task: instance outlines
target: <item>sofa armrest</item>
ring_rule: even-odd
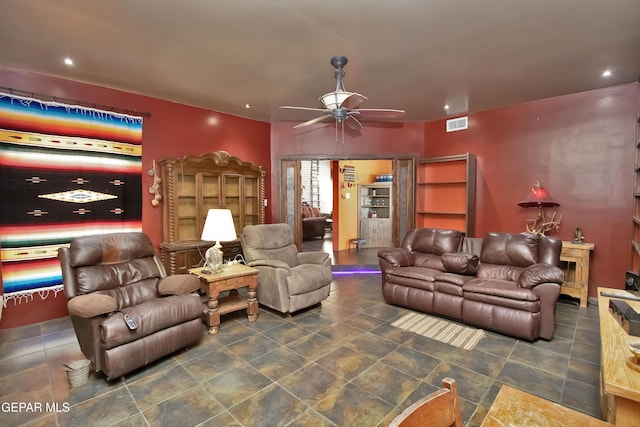
[[[290,269],[289,265],[286,262],[278,260],[270,260],[266,259],[264,260],[258,260],[249,262],[247,265],[251,267],[261,267],[282,268],[288,270]]]
[[[564,272],[558,267],[547,264],[538,263],[529,266],[522,270],[517,281],[518,286],[522,288],[531,289],[543,283],[551,283],[562,284],[564,280]]]
[[[68,301],[67,306],[70,315],[77,316],[84,318],[89,318],[113,312],[117,310],[117,304],[114,298],[103,294],[93,293],[76,296]]]
[[[378,258],[387,262],[390,266],[395,267],[402,267],[413,266],[415,263],[414,253],[404,248],[393,248],[391,249],[382,249],[378,251]]]
[[[325,252],[321,251],[304,251],[296,253],[297,260],[299,264],[317,264],[321,265],[325,263],[325,261],[329,258],[329,254]]]
[[[560,295],[561,285],[557,283],[546,282],[534,287],[531,291],[534,294],[539,298],[540,304],[540,317],[541,321],[539,337],[544,339],[551,340],[553,337],[555,326],[555,314],[557,301]]]
[[[197,291],[200,287],[200,281],[197,276],[190,274],[175,274],[177,275],[168,276],[162,279],[158,283],[158,291],[159,295],[182,295]]]

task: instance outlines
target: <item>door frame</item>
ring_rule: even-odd
[[[399,246],[400,240],[407,232],[415,227],[415,177],[417,161],[419,156],[415,154],[375,155],[334,155],[283,155],[278,158],[278,165],[277,180],[279,184],[275,189],[275,196],[280,200],[279,221],[290,225],[294,234],[295,242],[299,250],[302,250],[302,191],[294,191],[301,188],[301,161],[318,160],[340,161],[351,160],[392,160],[393,189],[392,230],[392,238],[393,246]],[[339,225],[334,223],[334,237],[339,233]],[[336,198],[334,193],[334,218],[338,217],[336,210]],[[337,175],[335,170],[332,178],[336,179]]]

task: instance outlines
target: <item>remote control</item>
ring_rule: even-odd
[[[605,292],[603,291],[599,294],[605,297],[616,298],[629,300],[636,301],[640,301],[640,296],[633,295],[629,294],[619,294],[611,292]]]
[[[135,320],[127,314],[124,314],[124,318],[125,322],[130,330],[134,330],[137,329],[137,324]]]

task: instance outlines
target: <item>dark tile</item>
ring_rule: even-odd
[[[303,337],[287,345],[287,347],[311,361],[319,358],[337,348],[337,344],[330,339],[318,334],[312,334]]]
[[[352,384],[348,383],[341,389],[329,396],[318,404],[315,408],[318,412],[338,426],[363,427],[368,427],[377,425],[393,407],[377,397],[359,388]]]
[[[262,332],[262,336],[263,335],[268,337],[275,342],[281,344],[287,344],[296,340],[309,334],[311,332],[304,328],[293,324],[283,324]]]
[[[329,339],[336,344],[341,345],[354,339],[361,335],[363,331],[362,330],[347,324],[343,321],[340,321],[335,324],[321,329],[317,331],[317,333]]]
[[[567,371],[569,357],[569,353],[561,354],[551,351],[545,350],[523,342],[519,342],[515,347],[508,360],[510,360],[518,362],[554,373],[554,374],[564,376]]]
[[[398,344],[371,333],[365,333],[343,346],[357,352],[378,358],[382,358],[397,348]]]
[[[348,325],[352,326],[365,331],[370,331],[380,325],[386,322],[385,321],[376,317],[371,316],[367,314],[361,312],[353,315],[343,320],[342,323]]]
[[[286,347],[282,346],[275,350],[251,360],[251,365],[253,366],[264,375],[270,378],[271,380],[276,381],[302,367],[309,363],[307,359]]]
[[[224,411],[224,407],[209,395],[208,391],[203,387],[193,387],[178,394],[162,402],[143,411],[143,413],[150,426],[194,426]]]
[[[90,426],[94,427],[109,426],[119,423],[138,413],[138,409],[133,399],[124,387],[119,387],[114,390],[91,399],[89,399],[71,407],[69,412],[58,414],[58,421],[59,425],[74,426]]]
[[[388,340],[393,341],[400,344],[404,343],[410,339],[415,336],[415,333],[399,328],[393,326],[389,323],[385,323],[371,331],[372,333],[385,338]]]
[[[354,379],[352,383],[360,388],[369,392],[389,403],[395,406],[403,401],[421,382],[420,380],[391,367],[383,363],[377,363],[371,367]]]
[[[196,386],[197,382],[188,372],[184,367],[177,365],[167,369],[145,377],[137,381],[127,384],[127,388],[132,395],[140,409],[144,410],[186,390]]]
[[[389,321],[396,318],[401,312],[401,311],[398,307],[387,304],[383,302],[372,304],[366,309],[366,313],[371,316],[376,317],[380,319],[385,321]]]
[[[319,402],[332,392],[339,389],[345,385],[346,381],[316,363],[312,363],[299,370],[296,371],[280,380],[279,384],[301,400],[312,406]]]
[[[518,340],[493,333],[487,333],[484,338],[479,341],[474,350],[481,351],[499,356],[505,358],[506,358],[510,355]]]
[[[448,359],[449,362],[459,366],[463,366],[467,369],[493,378],[497,376],[504,365],[507,359],[495,355],[474,349],[470,351],[464,350],[460,350],[452,353]]]
[[[459,396],[473,403],[478,403],[485,395],[487,391],[494,382],[493,378],[474,372],[463,367],[448,363],[442,361],[427,377],[425,381],[440,389],[443,378],[448,377],[454,379],[457,384],[457,388]]]
[[[577,358],[599,365],[601,358],[601,350],[599,346],[595,346],[587,343],[578,342],[574,342],[572,346],[571,355],[572,357]]]
[[[336,425],[313,409],[309,408],[306,412],[289,424],[287,427],[335,427]]]
[[[592,363],[572,357],[569,361],[567,376],[567,378],[589,384],[593,386],[599,387],[600,379],[600,365]]]
[[[271,380],[256,370],[248,364],[244,364],[236,369],[227,370],[209,380],[203,384],[206,393],[223,404],[225,408],[229,408],[271,384]]]
[[[354,378],[376,362],[376,360],[370,357],[356,352],[345,347],[341,347],[318,359],[317,363],[330,371],[343,378],[349,380]]]
[[[595,386],[586,384],[582,382],[567,379],[565,383],[561,401],[559,403],[597,418],[601,418],[600,401],[600,393],[598,384]]]
[[[242,340],[229,345],[226,348],[237,356],[246,361],[248,361],[274,350],[279,347],[278,343],[260,334],[256,334]]]
[[[291,421],[297,418],[307,410],[307,406],[301,401],[286,391],[276,384],[273,384],[228,410],[244,427],[255,427],[287,425]]]
[[[403,372],[419,379],[423,379],[433,371],[437,367],[440,362],[440,360],[433,357],[404,346],[400,346],[395,350],[382,359],[382,362]]]
[[[600,335],[599,330],[576,329],[575,338],[574,337],[575,342],[578,342],[590,344],[595,344],[600,345]]]
[[[563,387],[565,377],[553,374],[545,370],[538,369],[534,367],[520,363],[508,360],[497,378],[499,381],[552,401],[558,403],[561,397],[561,391]]]
[[[232,371],[241,368],[245,363],[238,357],[228,350],[224,349],[218,352],[208,353],[200,357],[190,360],[183,365],[196,380],[203,382],[222,374],[227,371]]]

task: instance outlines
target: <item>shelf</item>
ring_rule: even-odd
[[[468,236],[474,236],[475,184],[476,165],[475,158],[471,153],[461,155],[441,157],[419,160],[417,165],[416,208],[416,228],[435,228],[452,229],[464,231]]]
[[[454,212],[434,211],[419,211],[416,213],[424,215],[459,215],[463,216],[466,215],[466,212]]]
[[[428,182],[417,182],[417,185],[422,185],[426,186],[435,185],[440,185],[461,184],[465,184],[468,182],[465,180],[456,180],[454,181],[448,181]]]

